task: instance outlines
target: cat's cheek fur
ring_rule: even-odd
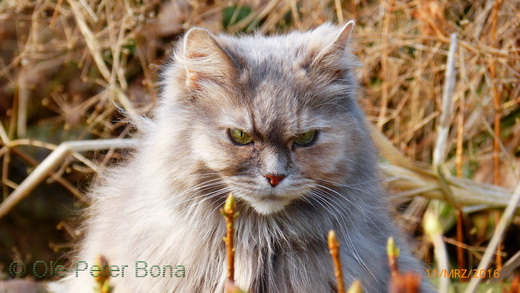
[[[242,162],[250,157],[251,149],[249,146],[238,147],[232,144],[227,138],[226,134],[222,131],[219,131],[210,135],[195,135],[193,140],[191,141],[191,145],[193,152],[198,160],[205,164],[207,167],[213,171],[226,173],[224,175],[234,175],[240,167],[233,163]]]
[[[197,159],[204,163],[207,167],[214,170],[223,169],[226,159],[222,155],[222,151],[217,148],[209,141],[207,137],[195,136],[191,142],[193,153]]]
[[[297,166],[303,175],[308,178],[319,178],[325,180],[337,182],[341,182],[344,176],[346,176],[346,168],[351,155],[349,151],[345,151],[345,147],[347,134],[345,130],[344,133],[338,134],[320,134],[319,140],[314,146],[307,148],[300,148],[296,150]]]

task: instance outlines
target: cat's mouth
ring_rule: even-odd
[[[292,201],[288,199],[287,199],[272,197],[268,197],[270,198],[262,198],[253,202],[250,202],[251,206],[259,213],[263,215],[268,215],[276,213],[281,211]]]
[[[269,215],[274,214],[281,211],[288,205],[292,202],[293,198],[274,194],[268,194],[260,196],[250,195],[243,195],[242,197],[254,210],[260,214],[265,215]]]

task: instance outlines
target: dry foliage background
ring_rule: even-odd
[[[2,191],[4,201],[48,154],[64,141],[130,137],[135,130],[127,117],[149,115],[157,100],[157,77],[160,65],[171,50],[171,43],[191,26],[202,26],[215,32],[246,33],[254,31],[270,34],[292,30],[307,30],[327,21],[342,23],[350,18],[357,21],[353,45],[363,65],[357,71],[364,90],[358,98],[374,127],[374,136],[385,158],[382,162],[384,176],[404,227],[417,236],[419,255],[430,264],[435,262],[431,243],[422,231],[421,220],[425,213],[434,213],[442,226],[451,267],[477,268],[507,203],[513,206],[512,189],[519,183],[520,153],[520,0],[486,1],[443,1],[355,0],[347,1],[287,0],[198,1],[76,0],[0,0],[0,153],[2,164]],[[73,219],[77,210],[89,204],[84,194],[92,177],[99,168],[124,157],[125,153],[113,148],[105,151],[74,153],[60,161],[57,168],[23,200],[0,213],[0,279],[8,277],[6,268],[13,259],[27,262],[58,260],[78,236]],[[520,264],[520,217],[511,213],[499,246],[499,258],[492,260],[491,268],[513,269]],[[452,91],[444,95],[450,37],[455,32],[458,40],[453,63],[456,73]],[[439,128],[448,130],[445,142],[437,142]],[[442,154],[436,162],[431,161],[436,148]]]

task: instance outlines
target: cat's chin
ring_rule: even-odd
[[[290,199],[259,199],[261,200],[249,201],[248,200],[249,203],[253,208],[256,212],[262,215],[271,215],[279,212],[283,210],[291,201]]]

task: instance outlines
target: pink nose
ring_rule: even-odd
[[[273,175],[267,174],[269,175],[264,175],[268,180],[270,184],[273,187],[275,187],[287,176],[283,175]]]

